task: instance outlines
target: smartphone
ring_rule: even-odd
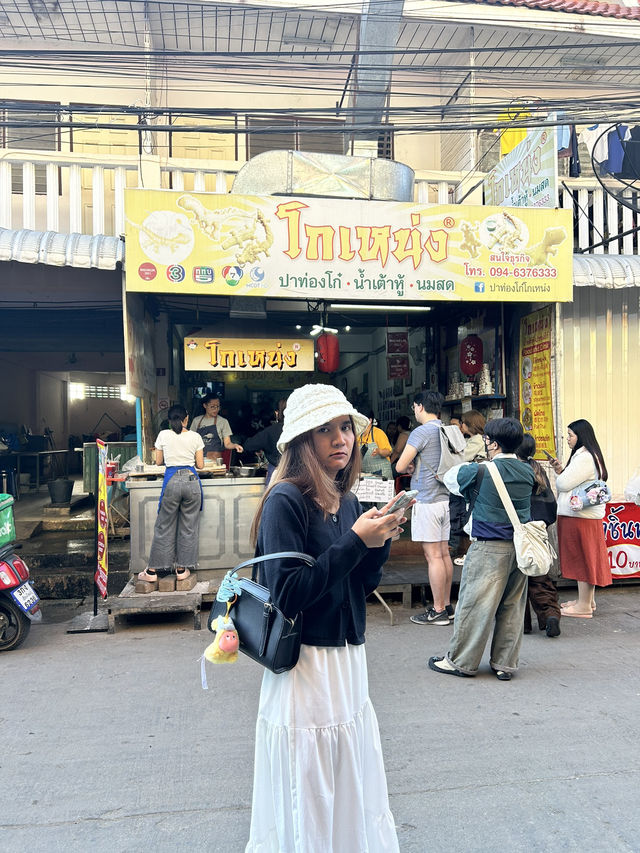
[[[551,454],[545,449],[543,449],[543,452],[544,454],[550,462],[556,461],[554,456]]]
[[[410,490],[396,498],[393,503],[385,513],[386,516],[406,507],[418,495],[418,490]]]

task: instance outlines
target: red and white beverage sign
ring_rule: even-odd
[[[640,507],[632,502],[608,502],[603,523],[606,543],[611,571],[614,577],[640,577]]]

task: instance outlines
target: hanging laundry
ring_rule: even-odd
[[[596,163],[600,164],[607,160],[608,156],[608,147],[606,130],[609,126],[597,124],[583,130],[580,134],[578,140],[586,145],[590,155]]]
[[[504,156],[509,153],[521,142],[526,138],[527,132],[527,128],[508,128],[502,128],[494,129],[494,133],[500,133],[500,155]],[[501,113],[498,117],[498,121],[508,122],[521,121],[532,116],[530,112],[521,108],[511,108],[504,113]]]
[[[629,125],[618,124],[609,133],[607,138],[608,146],[607,171],[610,174],[614,174],[619,173],[622,169],[625,151],[625,141],[629,139],[631,135]]]
[[[620,173],[616,176],[629,181],[640,180],[640,126],[633,126],[629,132],[629,137],[624,143],[624,156]]]
[[[581,166],[579,157],[578,142],[578,136],[576,130],[575,125],[571,125],[570,142],[569,148],[571,152],[569,164],[569,177],[575,178],[580,176],[581,172]]]
[[[557,143],[558,157],[566,157],[570,156],[570,147],[571,125],[560,125],[556,127],[557,135]]]

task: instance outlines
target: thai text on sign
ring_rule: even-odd
[[[282,373],[292,371],[314,371],[314,346],[312,341],[301,339],[260,339],[222,338],[211,335],[207,337],[191,337],[184,340],[185,370],[248,371],[261,371]]]
[[[570,301],[572,297],[572,214],[570,210],[534,210],[464,205],[428,205],[409,203],[313,198],[299,199],[164,191],[126,190],[126,290],[130,291],[210,294],[215,295],[402,302],[450,300],[497,301]]]

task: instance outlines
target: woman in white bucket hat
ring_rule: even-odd
[[[367,425],[368,419],[356,411],[340,391],[329,385],[306,385],[290,394],[278,448],[283,454],[256,514],[252,531],[258,555],[290,550],[308,553],[318,561],[314,568],[276,560],[264,562],[263,578],[275,603],[290,618],[302,610],[302,646],[299,662],[292,670],[278,675],[264,671],[257,722],[251,831],[246,853],[292,851],[299,853],[351,853],[357,851],[388,853],[399,850],[393,817],[390,811],[377,719],[369,697],[364,640],[367,596],[377,587],[392,537],[400,533],[404,510],[385,516],[374,508],[365,513],[350,489],[358,478],[361,454],[355,438]]]

